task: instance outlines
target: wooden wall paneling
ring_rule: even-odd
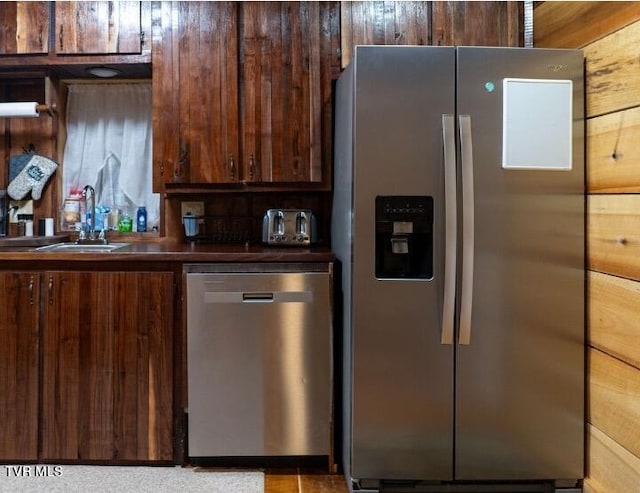
[[[640,399],[640,373],[639,369],[610,356],[596,349],[590,349],[588,359],[588,369],[590,377],[588,392],[588,421],[635,456],[640,459],[640,407],[638,403]]]
[[[592,117],[634,107],[640,105],[640,59],[637,48],[640,44],[640,21],[628,26],[586,46],[584,50],[586,61],[586,97],[587,117]]]
[[[632,194],[593,194],[588,196],[587,219],[587,237],[588,267],[592,270],[616,275],[627,278],[640,280],[640,213],[640,195]]]
[[[585,481],[585,492],[600,493],[627,493],[640,491],[640,459],[631,453],[594,426],[588,426],[587,433],[588,460],[587,464],[588,476]]]
[[[16,1],[14,2],[3,2],[0,11],[0,55],[33,54],[44,54],[48,52],[49,32],[49,1]]]
[[[640,282],[591,271],[588,275],[588,340],[590,345],[640,369],[640,319],[637,314],[640,306]]]
[[[612,1],[545,1],[540,3],[534,9],[534,46],[543,48],[580,48],[640,19],[640,2]]]
[[[587,137],[586,141],[588,191],[592,193],[613,192],[640,192],[640,148],[637,144],[640,140],[640,106],[629,109],[612,113],[589,119],[586,125]]]

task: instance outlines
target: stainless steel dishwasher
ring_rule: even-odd
[[[202,457],[331,456],[332,430],[332,264],[191,264],[185,266],[186,292],[188,387],[188,455],[193,458]]]

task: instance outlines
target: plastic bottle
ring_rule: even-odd
[[[139,206],[137,210],[136,216],[137,232],[147,232],[147,212],[145,206]]]

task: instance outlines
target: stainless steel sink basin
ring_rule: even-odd
[[[90,244],[77,244],[73,242],[64,242],[62,243],[57,243],[36,248],[36,251],[64,252],[75,253],[108,253],[125,247],[129,245],[129,243]]]

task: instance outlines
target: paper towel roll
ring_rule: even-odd
[[[40,115],[37,110],[38,102],[15,102],[13,103],[0,103],[0,117],[36,117]]]

